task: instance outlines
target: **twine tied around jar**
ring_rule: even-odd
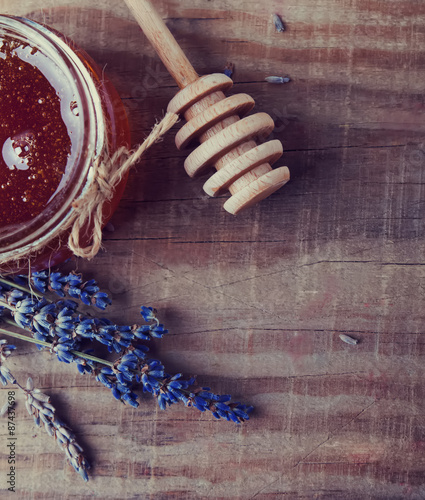
[[[73,214],[66,228],[71,227],[71,231],[68,240],[68,245],[75,256],[91,259],[99,252],[102,243],[103,209],[104,204],[112,198],[116,187],[132,166],[136,164],[147,150],[164,136],[167,132],[179,119],[178,114],[167,112],[162,120],[154,126],[150,134],[133,153],[124,147],[119,148],[112,156],[102,155],[96,160],[93,182],[82,196],[73,202]],[[91,229],[91,243],[87,246],[83,246],[81,242],[82,229],[89,224]]]
[[[166,134],[179,119],[178,115],[168,111],[161,121],[157,122],[141,145],[131,151],[125,147],[121,147],[111,155],[106,150],[101,153],[92,166],[93,170],[92,181],[79,198],[72,203],[72,211],[66,222],[50,234],[48,240],[39,241],[28,247],[17,249],[13,252],[13,257],[0,257],[0,265],[16,262],[30,258],[48,246],[54,245],[57,238],[63,238],[69,231],[68,242],[69,248],[76,256],[91,259],[99,252],[102,244],[102,228],[104,224],[104,216],[103,212],[104,204],[112,198],[115,190],[119,183],[128,172],[141,158],[146,151]],[[88,226],[91,234],[84,234]],[[85,246],[88,235],[90,243]]]

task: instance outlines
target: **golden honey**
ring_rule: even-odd
[[[93,167],[100,156],[106,154],[111,155],[121,146],[129,146],[130,140],[126,114],[118,94],[101,70],[87,54],[55,30],[26,19],[0,16],[0,155],[0,252],[1,270],[22,267],[22,261],[13,263],[15,255],[27,254],[33,269],[54,265],[71,255],[66,243],[67,235],[53,241],[50,236],[65,226],[73,211],[73,204],[82,194],[96,174]],[[105,222],[110,217],[118,202],[124,188],[125,181],[116,189],[115,198],[105,206],[104,216]],[[90,227],[84,234],[86,244],[90,239]],[[45,248],[39,249],[45,240]]]
[[[22,223],[36,217],[47,205],[57,189],[65,172],[71,149],[71,138],[61,113],[61,100],[54,88],[40,70],[25,59],[25,51],[31,51],[30,47],[20,47],[19,42],[9,39],[3,39],[0,51],[0,89],[1,93],[0,108],[0,143],[2,147],[2,154],[0,158],[0,227]]]

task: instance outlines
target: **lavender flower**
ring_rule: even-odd
[[[50,401],[50,397],[34,387],[32,379],[28,377],[26,388],[22,387],[4,364],[4,362],[17,347],[7,344],[5,339],[0,339],[0,379],[4,386],[8,383],[16,385],[25,395],[27,412],[34,418],[35,425],[39,426],[44,425],[46,432],[55,439],[75,469],[86,482],[88,478],[87,472],[89,465],[83,454],[83,449],[76,441],[73,433],[56,415],[56,410]],[[0,415],[5,414],[9,407],[9,401],[0,409]]]
[[[234,71],[234,64],[231,62],[227,62],[224,69],[224,74],[230,78],[231,78]]]
[[[64,300],[48,303],[45,298],[38,299],[19,295],[19,299],[8,290],[3,300],[0,296],[0,303],[6,303],[17,325],[23,329],[31,331],[35,339],[45,341],[53,340],[54,344],[61,344],[60,348],[54,350],[55,352],[77,350],[84,339],[95,341],[106,346],[110,352],[121,353],[131,346],[135,339],[149,340],[153,338],[161,338],[168,332],[156,317],[152,308],[142,307],[143,317],[153,322],[147,325],[116,325],[104,318],[90,318],[77,313],[77,305],[74,301]],[[61,361],[71,362],[71,356],[59,356]]]
[[[14,377],[6,366],[2,363],[11,355],[12,351],[17,348],[13,345],[9,345],[5,339],[1,339],[0,342],[0,381],[4,387],[6,385],[9,383],[15,383],[16,381]]]
[[[0,362],[4,362],[12,353],[12,351],[16,349],[16,346],[8,344],[6,340],[1,338],[0,343]]]
[[[151,307],[141,306],[141,314],[144,320],[147,322],[151,321],[156,319],[155,312],[155,310]]]
[[[111,301],[106,293],[101,292],[95,280],[91,280],[83,282],[81,274],[71,272],[66,275],[59,272],[48,273],[46,270],[32,273],[31,276],[19,275],[15,277],[15,282],[20,285],[33,287],[43,295],[48,291],[52,291],[61,297],[67,296],[79,300],[86,305],[93,305],[98,308],[104,310],[107,306],[111,304]]]
[[[50,402],[50,397],[34,387],[32,379],[28,377],[26,388],[21,388],[25,394],[26,403],[25,404],[28,412],[34,419],[35,424],[38,426],[44,425],[46,432],[55,439],[59,446],[65,453],[68,459],[74,468],[81,476],[85,481],[89,481],[87,472],[89,465],[83,454],[83,448],[75,441],[75,436],[72,432],[55,414],[56,410]]]

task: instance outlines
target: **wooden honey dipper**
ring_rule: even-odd
[[[204,185],[204,191],[211,196],[218,196],[228,189],[232,195],[224,204],[224,209],[231,213],[235,214],[272,194],[290,179],[288,167],[271,168],[270,164],[276,161],[284,152],[280,140],[272,140],[257,146],[254,137],[264,137],[270,134],[274,128],[274,122],[267,113],[257,113],[241,119],[239,115],[243,116],[251,110],[256,102],[247,94],[238,94],[226,98],[223,92],[233,86],[233,81],[224,74],[215,74],[199,77],[175,39],[149,0],[124,0],[169,72],[181,90],[169,103],[167,111],[184,115],[187,122],[176,135],[176,146],[181,149],[190,143],[194,138],[198,138],[202,144],[188,156],[184,164],[186,172],[192,177],[203,172],[209,167],[214,166],[217,170]]]

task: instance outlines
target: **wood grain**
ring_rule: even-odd
[[[94,381],[22,344],[8,366],[22,380],[31,373],[37,386],[49,393],[86,448],[93,466],[89,484],[79,481],[55,444],[33,426],[21,403],[17,408],[17,495],[4,491],[7,469],[6,424],[0,420],[0,481],[2,498],[39,499],[329,499],[425,499],[425,393],[424,225],[425,106],[424,95],[425,3],[411,0],[289,0],[285,2],[242,0],[158,0],[156,6],[199,74],[221,72],[228,60],[235,64],[233,93],[244,92],[254,97],[257,111],[270,113],[277,125],[272,137],[284,142],[283,163],[291,169],[291,182],[280,191],[247,212],[233,218],[222,210],[223,199],[201,195],[205,178],[189,179],[183,169],[185,154],[175,150],[173,132],[152,149],[133,174],[113,220],[114,232],[105,232],[105,251],[92,261],[68,264],[97,279],[113,298],[110,318],[120,323],[136,323],[140,304],[155,306],[171,333],[152,347],[171,373],[199,374],[199,382],[256,407],[250,421],[239,428],[177,405],[163,413],[147,395],[137,411],[122,407]],[[51,0],[42,8],[33,0],[0,0],[1,11],[45,21],[74,39],[103,66],[121,95],[129,113],[134,145],[141,141],[178,89],[141,34],[123,2]],[[290,84],[272,86],[263,80],[268,75],[291,76]],[[271,15],[281,14],[287,31],[276,34]],[[360,339],[353,347],[338,339],[341,332]]]

